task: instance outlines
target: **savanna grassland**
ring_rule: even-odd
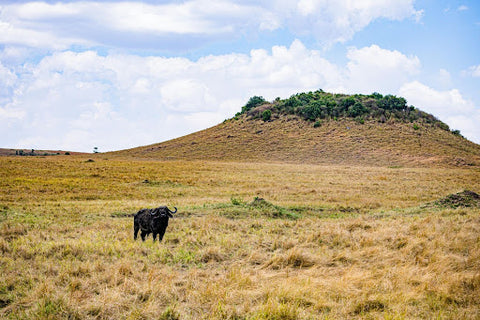
[[[288,164],[199,161],[143,161],[98,154],[89,159],[83,156],[21,157],[0,157],[0,318],[11,319],[339,319],[352,318],[375,319],[480,319],[480,209],[476,207],[451,207],[433,203],[439,199],[466,189],[480,191],[480,170],[476,167],[425,168]],[[133,219],[130,215],[142,208],[161,205],[176,206],[179,211],[170,223],[162,243],[133,241]]]

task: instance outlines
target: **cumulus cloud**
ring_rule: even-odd
[[[435,114],[439,114],[448,116],[455,115],[459,113],[467,113],[473,111],[474,107],[473,103],[464,99],[458,89],[453,89],[445,91],[438,91],[418,81],[414,81],[405,84],[400,88],[399,93],[404,96],[414,105],[423,106],[424,110]]]
[[[312,34],[318,39],[328,43],[339,42],[344,42],[352,38],[355,33],[361,30],[377,18],[384,18],[394,20],[401,20],[406,18],[413,17],[417,20],[423,15],[423,11],[414,9],[413,0],[402,1],[390,0],[368,1],[330,0],[301,0],[291,4],[297,8],[288,8],[282,17],[287,25],[298,34]]]
[[[441,120],[449,124],[452,129],[461,129],[462,134],[468,138],[478,142],[480,137],[480,128],[477,123],[480,123],[480,108],[476,107],[473,102],[465,99],[458,89],[454,89],[442,91],[436,90],[418,81],[413,81],[403,85],[399,90],[399,94],[405,97],[409,103],[437,116]]]
[[[297,37],[304,35],[313,35],[321,43],[343,42],[352,38],[353,34],[365,27],[374,20],[380,18],[395,20],[421,16],[421,11],[415,10],[412,0],[351,1],[347,0],[309,0],[287,1],[279,0],[247,1],[221,0],[192,0],[181,2],[171,0],[160,3],[136,2],[109,2],[93,1],[48,3],[44,2],[13,3],[0,6],[0,42],[5,44],[64,50],[73,45],[88,47],[103,46],[113,47],[182,50],[200,45],[204,42],[282,29],[287,29]]]
[[[13,119],[21,119],[24,114],[21,110],[15,108],[9,105],[9,103],[14,92],[17,84],[18,79],[17,75],[13,71],[6,67],[0,62],[0,118],[4,123],[8,120]]]
[[[0,71],[11,76],[16,88],[9,101],[2,106],[0,117],[18,119],[13,125],[24,135],[15,142],[16,147],[26,146],[36,148],[64,148],[87,151],[91,151],[93,144],[106,151],[162,141],[214,125],[235,114],[251,95],[260,94],[269,99],[340,82],[338,68],[323,58],[318,51],[306,49],[300,41],[294,41],[290,47],[274,46],[271,51],[253,50],[248,54],[236,54],[209,56],[193,61],[185,58],[143,57],[134,55],[114,54],[102,56],[93,51],[77,52],[68,51],[52,53],[33,65],[26,65],[17,78],[13,72],[4,67]],[[0,132],[4,140],[7,128],[3,128]]]
[[[17,78],[16,74],[7,68],[0,62],[0,97],[4,94],[3,90],[7,90],[9,88],[13,87],[17,79]]]
[[[347,55],[348,61],[346,70],[348,82],[346,83],[349,92],[364,93],[371,93],[372,88],[377,91],[381,92],[390,93],[396,92],[400,86],[414,75],[419,73],[420,65],[420,60],[415,56],[407,56],[396,50],[389,50],[383,49],[376,45],[359,49],[355,48],[349,48]]]

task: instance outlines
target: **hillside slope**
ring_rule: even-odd
[[[180,159],[200,159],[238,161],[284,162],[318,164],[351,164],[391,166],[414,166],[435,165],[474,166],[480,165],[480,146],[433,124],[423,123],[413,123],[391,120],[384,123],[372,119],[359,122],[349,118],[324,121],[317,128],[312,121],[308,121],[296,115],[274,114],[268,122],[245,114],[240,114],[235,118],[208,129],[162,143],[116,152],[114,155],[163,160]]]

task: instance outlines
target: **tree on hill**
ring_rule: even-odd
[[[247,103],[242,109],[242,113],[245,113],[254,108],[267,102],[262,96],[252,96]]]

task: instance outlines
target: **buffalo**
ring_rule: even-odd
[[[134,240],[138,239],[137,238],[138,231],[141,230],[141,235],[142,241],[145,241],[145,237],[152,233],[153,233],[153,240],[155,243],[157,235],[159,235],[159,241],[162,241],[164,235],[168,224],[169,218],[173,218],[172,214],[177,213],[177,208],[175,207],[175,211],[172,211],[165,206],[161,206],[153,209],[142,209],[134,215]]]

